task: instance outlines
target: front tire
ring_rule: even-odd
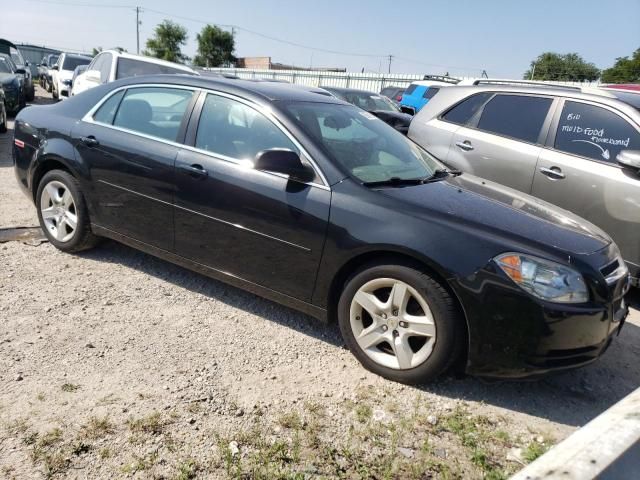
[[[96,245],[98,239],[91,231],[87,206],[78,181],[66,171],[58,170],[53,170],[46,173],[40,181],[36,196],[36,203],[40,225],[51,244],[60,250],[67,252],[77,252],[91,248]]]
[[[338,304],[338,321],[344,340],[351,351],[365,368],[388,379],[409,384],[422,384],[434,379],[446,371],[457,359],[462,349],[464,322],[455,301],[443,285],[429,275],[408,265],[372,264],[363,269],[350,278],[345,287]]]
[[[0,113],[0,133],[6,133],[8,128],[7,123],[7,114],[6,107],[3,106]]]

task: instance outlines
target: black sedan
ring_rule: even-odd
[[[425,151],[380,120],[340,100],[280,84],[174,75],[128,78],[96,87],[60,104],[27,108],[16,117],[13,155],[18,182],[36,206],[41,225],[51,243],[61,251],[76,252],[94,246],[100,236],[110,238],[300,310],[328,322],[337,321],[347,345],[365,367],[388,378],[407,383],[426,382],[458,363],[471,373],[489,376],[520,377],[587,364],[604,352],[628,313],[622,297],[628,287],[628,273],[615,244],[601,230],[578,217],[521,193],[447,168]]]
[[[327,87],[321,87],[328,91],[337,98],[357,106],[379,118],[402,133],[407,134],[413,116],[402,112],[399,109],[393,102],[386,97],[369,91],[345,88]]]

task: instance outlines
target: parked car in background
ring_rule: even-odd
[[[126,52],[121,52],[117,50],[105,50],[98,54],[89,65],[86,72],[78,77],[73,89],[72,96],[101,84],[112,82],[119,79],[142,75],[159,74],[197,74],[194,70],[187,66],[150,57],[131,54]]]
[[[402,112],[412,115],[414,115],[427,104],[427,102],[437,94],[440,88],[457,84],[459,79],[446,76],[430,75],[425,75],[423,80],[412,82],[403,94],[400,103],[400,108]]]
[[[5,101],[5,97],[4,90],[0,84],[0,133],[7,133],[7,121],[8,123],[7,115],[8,117]]]
[[[405,87],[396,87],[392,86],[390,87],[386,87],[381,90],[380,94],[390,99],[395,105],[399,106],[402,99],[402,96],[406,89]]]
[[[600,357],[620,330],[629,310],[622,299],[628,288],[628,274],[617,247],[603,231],[581,218],[521,192],[467,174],[451,171],[420,147],[370,114],[340,100],[278,83],[207,78],[191,75],[161,75],[119,80],[77,95],[62,104],[30,107],[19,114],[15,122],[14,166],[19,185],[35,204],[42,229],[53,246],[68,253],[94,247],[98,235],[108,237],[326,320],[337,321],[347,346],[367,369],[398,382],[423,383],[434,378],[459,360],[469,373],[489,376],[522,377],[584,365]]]
[[[640,93],[640,84],[633,84],[629,83],[631,84],[611,84],[601,85],[601,88],[617,90],[628,90],[628,91]]]
[[[24,84],[24,71],[17,68],[8,54],[0,54],[0,83],[4,92],[4,103],[7,111],[15,114],[26,105],[26,94]]]
[[[471,87],[452,87],[444,89],[421,110],[411,123],[409,137],[452,167],[502,184],[533,195],[577,214],[599,226],[613,237],[630,269],[636,285],[640,276],[640,155],[640,96],[630,92],[608,92],[603,89],[588,89],[600,94],[587,93],[576,87],[563,87],[544,84],[538,86],[495,84],[489,83]],[[634,101],[623,99],[626,94],[632,96]]]
[[[38,73],[40,86],[45,90],[50,91],[51,77],[51,69],[56,63],[58,59],[58,54],[50,54],[43,57],[38,67]]]
[[[25,60],[16,45],[9,41],[4,39],[0,39],[0,53],[9,55],[18,70],[24,79],[24,94],[27,101],[33,101],[35,94],[35,88],[31,71],[29,67],[29,62]]]
[[[369,91],[353,89],[332,87],[322,87],[335,97],[357,106],[379,118],[397,130],[405,134],[407,133],[412,116],[401,112],[395,104],[386,97]]]
[[[91,63],[93,57],[65,52],[59,56],[57,63],[52,68],[52,94],[54,98],[59,99],[70,97],[73,73],[78,66]]]

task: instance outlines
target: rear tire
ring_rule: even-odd
[[[6,133],[8,129],[7,122],[7,114],[6,107],[3,106],[2,111],[0,114],[0,133]]]
[[[98,242],[98,237],[91,232],[90,221],[87,206],[78,181],[68,172],[61,170],[53,170],[46,173],[41,180],[38,187],[36,197],[36,206],[41,227],[51,244],[60,250],[67,252],[77,252],[94,247]]]
[[[428,274],[408,265],[386,264],[370,264],[355,274],[347,282],[338,303],[338,320],[341,332],[347,346],[364,367],[372,372],[392,380],[409,384],[423,384],[436,378],[447,370],[459,357],[464,339],[464,320],[455,301],[443,285]]]

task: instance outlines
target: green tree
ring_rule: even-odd
[[[560,81],[589,81],[596,80],[601,73],[593,63],[586,62],[578,53],[559,54],[551,52],[545,52],[532,61],[530,69],[525,72],[523,76],[524,79]]]
[[[169,20],[165,20],[156,26],[153,37],[148,39],[146,43],[146,49],[143,54],[169,61],[182,63],[188,59],[181,51],[181,46],[186,45],[187,35],[187,30],[180,25]]]
[[[102,47],[93,47],[91,55],[95,57],[97,55],[102,51]]]
[[[202,67],[215,67],[224,65],[229,63],[235,61],[234,51],[235,45],[235,41],[233,35],[229,32],[223,30],[216,26],[206,25],[196,37],[198,44],[197,54],[194,58],[194,65]]]
[[[613,67],[603,70],[601,80],[606,83],[640,83],[640,47],[633,53],[631,58],[627,57],[618,57]]]

